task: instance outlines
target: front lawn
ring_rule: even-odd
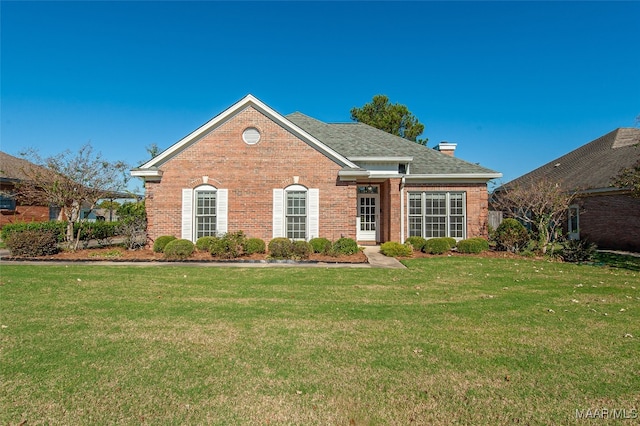
[[[406,260],[408,270],[295,268],[228,268],[181,266],[2,265],[0,271],[0,424],[8,424],[338,424],[458,424],[481,425],[510,424],[581,424],[589,421],[575,419],[605,409],[619,417],[638,415],[640,400],[640,279],[638,271],[530,260],[468,257],[443,257]]]

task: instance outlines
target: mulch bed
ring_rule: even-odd
[[[55,261],[75,261],[80,262],[89,261],[94,262],[98,261],[121,262],[214,262],[257,263],[267,262],[284,263],[293,261],[270,260],[267,254],[259,254],[247,255],[234,259],[225,259],[213,257],[210,253],[196,251],[188,258],[184,260],[167,259],[163,253],[157,253],[150,249],[130,250],[120,247],[106,247],[75,250],[76,251],[66,250],[54,255],[38,257],[8,257],[4,260]],[[360,252],[353,255],[345,256],[331,256],[319,254],[313,254],[307,259],[297,262],[304,263],[368,263],[367,256]]]

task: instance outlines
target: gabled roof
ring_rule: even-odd
[[[631,167],[640,162],[640,128],[619,128],[580,147],[504,185],[504,186],[525,185],[529,182],[543,178],[556,182],[568,189],[580,191],[606,189],[611,188],[613,178],[619,174],[621,169]]]
[[[368,171],[360,165],[367,162],[393,161],[410,163],[410,174],[406,178],[425,179],[473,179],[483,181],[503,176],[494,171],[442,153],[361,123],[328,124],[299,113],[283,116],[253,96],[248,95],[152,159],[132,171],[132,175],[149,179],[158,179],[162,176],[161,165],[183,150],[187,148],[247,107],[252,107],[261,112],[342,167],[341,176],[362,177],[368,176]]]
[[[454,175],[474,175],[483,176],[488,179],[500,177],[501,174],[487,168],[447,155],[435,150],[359,122],[332,124],[325,123],[297,112],[286,116],[291,121],[295,123],[320,140],[348,158],[358,162],[358,158],[369,157],[387,158],[412,157],[410,174],[415,175],[431,175],[435,176]]]
[[[152,159],[133,170],[132,174],[135,176],[147,177],[162,164],[206,135],[246,108],[252,107],[259,111],[334,161],[338,164],[348,167],[356,167],[355,164],[347,159],[342,155],[324,144],[259,100],[252,95],[249,94],[179,141]]]

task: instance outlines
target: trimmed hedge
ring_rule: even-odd
[[[286,238],[282,237],[278,237],[271,240],[268,245],[268,250],[270,257],[277,259],[288,259],[292,257],[293,251],[293,245],[292,241]]]
[[[450,240],[448,238],[441,237],[435,238],[428,239],[423,248],[423,252],[430,254],[443,254],[451,250]]]
[[[359,249],[356,241],[350,238],[344,238],[344,237],[337,240],[333,245],[331,249],[331,252],[336,255],[350,255],[358,253]]]
[[[192,255],[195,249],[195,245],[191,241],[184,239],[175,239],[168,242],[164,248],[164,254],[166,258],[175,259],[185,259]]]
[[[246,238],[242,230],[232,233],[228,233],[223,236],[212,241],[210,251],[213,256],[229,259],[238,258],[244,251],[244,245],[246,242]]]
[[[65,234],[67,222],[63,221],[50,221],[46,222],[24,222],[8,224],[4,225],[0,233],[3,240],[6,241],[11,233],[18,233],[26,231],[35,231],[39,232],[50,231],[54,233],[58,242],[63,242],[65,239]]]
[[[458,252],[463,253],[471,253],[475,254],[484,252],[489,250],[489,243],[486,239],[479,237],[475,237],[463,240],[462,240],[457,243],[457,248]]]
[[[411,245],[415,251],[422,251],[427,241],[426,239],[420,236],[411,236],[406,239],[405,243],[407,243]]]
[[[265,242],[261,239],[257,238],[250,238],[245,241],[244,246],[244,254],[250,255],[256,253],[266,253],[266,246]]]
[[[67,221],[49,221],[47,222],[29,222],[15,223],[4,225],[0,234],[3,240],[6,240],[11,233],[17,233],[27,231],[50,231],[54,233],[58,242],[64,242],[66,238],[66,231]],[[80,241],[87,241],[92,239],[101,240],[107,240],[120,234],[121,222],[114,222],[97,221],[93,222],[83,222],[74,224],[74,239],[80,229]]]
[[[452,237],[440,237],[443,239],[448,242],[449,245],[451,249],[455,247],[456,247],[457,243],[456,239]]]
[[[389,241],[384,243],[380,246],[380,252],[386,256],[391,257],[407,257],[412,256],[413,252],[413,246],[408,243],[402,244],[398,242]]]
[[[19,232],[11,232],[4,241],[13,256],[19,256],[34,257],[50,255],[58,253],[58,234],[53,230],[35,230],[27,229]]]
[[[157,238],[154,242],[153,249],[154,252],[158,253],[162,253],[168,243],[177,239],[175,236],[169,235],[164,235],[166,236],[161,236]]]
[[[309,242],[302,240],[293,241],[292,246],[293,257],[297,259],[308,259],[310,255],[313,251],[313,248]]]
[[[331,251],[332,245],[331,241],[326,238],[320,238],[314,238],[309,241],[309,242],[312,246],[315,253],[321,253],[325,254],[330,252]]]
[[[200,251],[204,251],[209,252],[211,251],[211,247],[212,245],[218,238],[214,236],[205,236],[198,238],[195,245],[197,250]]]

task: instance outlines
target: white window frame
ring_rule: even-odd
[[[451,237],[457,240],[465,239],[467,234],[467,216],[466,191],[408,191],[407,198],[407,212],[408,236],[413,236],[417,235],[426,238]],[[427,216],[427,200],[429,196],[444,196],[445,210],[444,215],[440,214],[431,215]],[[444,223],[445,235],[431,236],[427,236],[427,217],[444,217]],[[453,195],[457,197],[461,196],[462,206],[462,214],[452,214],[452,208],[451,203],[454,199]],[[462,235],[451,235],[458,232],[452,232],[453,217],[462,217]],[[416,213],[416,207],[411,205],[411,201],[417,199],[420,203],[418,207],[420,212]],[[412,223],[419,222],[420,233],[416,235],[415,228],[412,229]]]
[[[220,189],[210,185],[201,185],[195,188],[184,188],[182,191],[182,215],[181,238],[195,242],[199,238],[197,222],[198,222],[197,208],[198,194],[204,192],[215,192],[215,200],[216,204],[215,209],[215,231],[212,235],[222,235],[227,232],[228,224],[228,189]]]
[[[319,189],[315,188],[308,188],[302,185],[295,184],[282,189],[273,189],[273,238],[283,237],[292,239],[303,240],[308,240],[319,236]],[[288,214],[288,194],[295,192],[305,192],[306,199],[305,210],[305,219],[304,223],[305,229],[305,233],[304,238],[291,238],[288,229],[288,217],[294,217]]]

